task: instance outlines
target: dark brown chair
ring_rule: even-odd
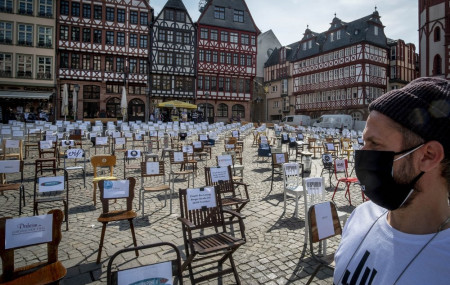
[[[66,275],[67,271],[66,269],[58,259],[58,247],[62,237],[61,230],[61,225],[63,218],[63,214],[61,210],[58,209],[49,211],[48,214],[53,214],[52,223],[52,240],[48,242],[43,242],[38,244],[47,243],[47,261],[30,264],[20,268],[15,268],[14,264],[15,258],[14,253],[15,249],[37,245],[35,244],[23,246],[15,248],[9,248],[7,250],[5,244],[6,240],[6,221],[12,217],[8,217],[0,218],[0,254],[2,261],[2,274],[0,277],[0,283],[3,284],[17,285],[30,284],[52,284],[59,281]]]
[[[323,202],[325,203],[316,204],[311,206],[308,211],[309,237],[310,252],[314,260],[320,263],[319,264],[314,271],[306,284],[310,284],[319,270],[322,266],[326,266],[334,270],[334,252],[327,255],[319,256],[314,249],[314,244],[318,243],[327,239],[337,236],[342,235],[342,231],[336,207],[333,202]],[[318,225],[319,222],[324,222],[326,219],[331,219],[333,224],[334,234],[328,236],[322,237],[319,236]],[[329,204],[331,209],[330,216],[318,217],[317,218],[315,209],[320,206],[327,205],[325,204]]]
[[[232,174],[230,165],[227,167],[228,175],[228,180],[213,182],[211,174],[211,169],[216,167],[205,167],[205,177],[206,185],[217,186],[222,181],[222,186],[218,190],[221,197],[221,202],[222,206],[230,206],[235,208],[236,212],[240,213],[240,212],[245,206],[250,201],[247,188],[247,184],[237,181],[233,181]],[[241,185],[244,189],[244,194],[246,195],[242,195],[236,190]]]
[[[283,163],[288,163],[289,161],[289,157],[288,153],[272,153],[272,169],[271,182],[271,186],[270,191],[272,191],[273,187],[273,185],[275,170],[278,169],[280,174],[282,173],[282,167]]]
[[[125,179],[127,170],[132,171],[136,171],[141,169],[140,161],[142,163],[144,158],[141,151],[133,149],[134,150],[127,150],[124,152],[124,156],[123,163],[124,161],[123,170],[123,179]],[[135,163],[129,163],[133,161],[135,161],[135,162]],[[138,161],[138,163],[137,164],[136,161]]]
[[[141,162],[141,180],[140,199],[139,201],[142,208],[142,217],[144,217],[144,204],[145,200],[144,197],[145,193],[165,192],[165,207],[167,203],[167,191],[170,194],[170,185],[167,185],[166,182],[165,170],[164,161],[157,161],[155,162]],[[158,182],[153,181],[152,186],[148,187],[144,187],[144,181],[146,178],[161,179],[163,180]],[[170,199],[170,206],[172,209],[172,196],[173,195],[169,195]],[[156,166],[155,169],[151,166]]]
[[[133,219],[137,216],[136,212],[132,210],[133,206],[134,192],[136,181],[132,176],[127,179],[129,182],[129,192],[127,197],[119,197],[105,198],[105,192],[104,190],[105,180],[101,180],[98,184],[100,191],[100,200],[102,204],[102,213],[99,217],[97,221],[102,223],[102,230],[99,248],[97,258],[97,264],[100,263],[103,244],[107,223],[112,222],[128,220],[130,227],[131,232],[134,246],[137,247],[137,245],[134,228]],[[109,200],[115,200],[126,199],[126,210],[109,210]],[[136,256],[139,256],[138,250],[135,250]],[[107,182],[111,183],[114,181],[109,181]]]
[[[110,259],[108,263],[107,272],[107,285],[116,285],[118,281],[118,275],[120,270],[116,271],[112,271],[113,266],[115,258],[120,255],[126,260],[124,255],[125,255],[129,252],[137,250],[142,250],[152,248],[158,248],[160,249],[154,253],[157,255],[158,260],[170,253],[167,251],[161,251],[162,246],[168,248],[176,254],[176,258],[171,260],[171,265],[170,263],[172,275],[176,277],[175,281],[182,285],[183,281],[181,269],[181,258],[180,251],[174,244],[167,242],[160,242],[131,248],[127,248],[120,250],[113,255]],[[144,265],[132,268],[125,268],[122,270],[128,270],[132,271],[135,269],[139,270],[147,266],[151,268],[153,264],[148,265]],[[127,262],[121,262],[120,268],[126,267]],[[161,276],[154,276],[157,277],[163,277]],[[169,258],[163,258],[166,260]],[[117,264],[116,267],[120,267]],[[177,284],[175,282],[172,284]]]
[[[243,218],[240,214],[234,211],[223,209],[220,196],[220,190],[215,191],[219,186],[196,189],[179,189],[179,195],[181,216],[179,220],[182,224],[183,237],[185,246],[186,260],[182,266],[182,271],[188,268],[191,281],[192,284],[227,274],[233,273],[237,284],[241,284],[232,255],[236,250],[246,242]],[[198,208],[194,209],[190,209],[188,204],[190,193],[200,191],[210,191],[207,189],[213,189],[211,195],[216,198],[216,203],[211,203],[210,207],[200,204]],[[240,228],[240,238],[229,234],[226,231],[224,213],[230,214],[238,219]],[[217,267],[219,271],[208,274],[204,274],[206,265],[213,268]],[[202,276],[195,278],[193,269],[201,267]],[[222,265],[228,259],[232,267],[222,270]]]

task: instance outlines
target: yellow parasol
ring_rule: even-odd
[[[176,100],[172,100],[172,101],[163,102],[158,104],[157,107],[162,108],[175,108],[192,109],[197,109],[197,105],[184,102]]]

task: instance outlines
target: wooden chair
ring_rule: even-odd
[[[19,160],[23,160],[23,141],[21,140],[17,140],[5,139],[2,141],[3,159],[3,160],[14,159]]]
[[[50,141],[40,141],[38,150],[39,156],[40,157],[35,160],[35,166],[36,166],[35,170],[38,171],[40,170],[41,174],[42,174],[43,169],[49,168],[54,169],[58,168],[57,167],[57,158],[58,154],[56,142]]]
[[[322,159],[322,168],[320,176],[323,176],[324,173],[328,172],[329,182],[331,188],[333,186],[331,180],[332,177],[334,172],[334,163],[332,155],[329,153],[323,153],[322,156],[321,161]]]
[[[69,203],[69,185],[68,174],[66,170],[62,169],[45,169],[45,171],[52,171],[55,176],[42,176],[42,173],[39,178],[37,174],[37,162],[35,165],[34,189],[33,194],[33,215],[39,215],[38,208],[39,204],[46,203],[63,202],[64,211],[66,226],[66,231],[70,230],[69,229],[68,225]],[[57,176],[57,172],[63,171],[62,175]]]
[[[63,157],[63,167],[66,171],[70,171],[81,170],[83,177],[84,188],[86,188],[86,156],[85,151],[81,148],[71,148],[66,150],[65,151]]]
[[[127,150],[127,146],[126,148],[127,142],[127,138],[125,137],[116,137],[111,141],[113,141],[112,148],[112,153],[117,156],[118,153],[125,153]]]
[[[123,163],[124,161],[123,168],[123,179],[125,179],[127,170],[132,171],[140,170],[141,168],[140,162],[143,162],[143,157],[141,151],[141,150],[132,149],[134,150],[127,150],[124,152],[124,156]],[[130,161],[139,161],[137,164],[135,163],[130,164]]]
[[[288,153],[272,153],[272,167],[271,182],[271,186],[270,191],[272,191],[273,187],[274,176],[276,168],[277,169],[279,169],[281,174],[282,166],[282,164],[285,163],[289,162]]]
[[[314,244],[324,241],[333,237],[342,235],[342,230],[340,222],[338,216],[335,204],[331,202],[326,202],[318,204],[312,205],[309,209],[308,213],[309,231],[309,241],[310,251],[312,256],[319,264],[314,271],[306,284],[310,284],[319,270],[322,266],[326,266],[334,270],[334,252],[327,255],[319,256],[316,252],[314,248]],[[327,221],[332,222],[333,226],[333,233],[327,235],[321,236],[319,232],[319,223],[324,223]],[[316,209],[320,207],[323,210],[325,209],[326,211],[319,211],[322,213],[328,213],[323,216],[316,216]],[[328,211],[329,207],[330,211]]]
[[[227,209],[223,209],[220,194],[221,190],[214,190],[221,186],[194,189],[179,189],[179,196],[181,216],[178,220],[182,223],[183,238],[185,248],[186,260],[182,266],[182,271],[188,268],[191,281],[192,284],[227,274],[233,273],[237,284],[241,284],[239,278],[233,258],[232,254],[241,246],[246,243],[245,230],[242,216],[238,213]],[[241,238],[239,238],[226,232],[224,212],[237,218],[239,222]],[[202,191],[211,196],[211,202],[206,205],[199,203],[192,207],[190,202]],[[195,278],[193,269],[203,267],[202,272],[203,274],[207,265],[219,269],[219,271]],[[222,265],[228,259],[232,267],[222,270]]]
[[[169,266],[171,275],[170,278],[175,275],[177,283],[172,283],[182,285],[183,281],[181,269],[181,259],[180,250],[174,244],[167,242],[160,242],[131,248],[127,248],[120,250],[113,255],[111,257],[108,263],[107,272],[107,285],[114,285],[118,284],[118,277],[121,273],[122,270],[126,270],[128,276],[133,276],[134,271],[138,271],[138,275],[135,280],[127,280],[133,282],[144,281],[139,279],[144,268],[153,272],[159,272],[163,271],[165,266]],[[161,261],[159,263],[147,265],[141,265],[137,267],[122,269],[127,262],[116,265],[116,267],[121,267],[117,271],[113,271],[114,260],[119,256],[126,260],[125,255],[129,252],[138,250],[153,249],[157,250],[151,256],[155,255],[158,261],[162,259],[167,260],[166,255],[171,254],[168,250],[162,251],[163,246],[176,254],[176,258],[169,260],[169,265],[165,262]],[[166,278],[166,276],[156,275],[144,276],[148,279],[157,278]],[[148,260],[155,261],[152,259],[146,259]],[[170,281],[169,276],[167,277]]]
[[[6,248],[7,238],[7,231],[12,229],[7,229],[6,222],[11,217],[6,217],[0,218],[0,254],[2,261],[2,274],[0,277],[0,283],[3,284],[17,285],[30,284],[52,284],[59,281],[66,275],[67,271],[66,269],[58,259],[58,247],[62,238],[61,229],[61,225],[63,218],[63,214],[60,209],[50,211],[47,213],[52,215],[51,232],[52,230],[51,241],[37,241],[39,243],[27,244],[16,247]],[[47,261],[30,264],[20,268],[15,268],[14,264],[15,260],[15,250],[44,243],[47,243]],[[19,219],[27,219],[25,218],[16,218]]]
[[[167,192],[171,190],[170,185],[166,185],[164,161],[148,162],[141,162],[141,182],[140,197],[139,202],[142,208],[142,217],[144,217],[144,207],[145,201],[144,197],[145,193],[165,192],[165,207],[167,204]],[[144,182],[145,178],[151,178],[155,179],[159,178],[162,179],[162,184],[160,180],[158,183],[153,183],[153,186],[149,187],[144,187]],[[172,195],[168,195],[170,196],[170,208],[172,208]]]
[[[345,193],[345,197],[349,202],[352,206],[351,202],[350,191],[350,185],[358,182],[358,179],[355,177],[350,177],[348,174],[348,163],[347,159],[335,159],[334,164],[334,172],[337,183],[333,194],[332,199],[334,202],[334,197],[338,189],[338,187],[341,182],[345,184],[346,189]],[[361,190],[363,203],[365,200],[364,193]]]
[[[338,152],[338,151],[335,146],[333,142],[324,142],[323,145],[324,153],[328,153],[335,157],[337,156]]]
[[[133,133],[132,144],[132,148],[134,149],[141,148],[143,151],[146,147],[145,140],[145,136],[143,134]]]
[[[93,169],[94,178],[93,179],[93,195],[94,207],[96,204],[96,195],[98,182],[101,180],[117,180],[117,177],[113,176],[114,169],[116,162],[116,156],[114,155],[97,155],[99,156],[95,156],[91,157],[91,162]],[[98,171],[99,166],[100,167],[108,167],[109,169],[109,175],[103,176],[99,176]]]
[[[97,221],[102,223],[102,230],[96,264],[100,263],[104,239],[105,235],[106,227],[109,222],[113,222],[122,221],[128,220],[132,236],[134,246],[137,247],[137,245],[134,228],[133,219],[137,216],[136,212],[132,210],[133,206],[134,192],[136,181],[133,177],[129,177],[127,180],[117,181],[100,180],[98,183],[100,191],[100,200],[102,204],[102,213],[99,217]],[[109,202],[111,199],[115,200],[126,199],[126,210],[109,210]],[[114,191],[114,182],[123,183],[128,180],[129,185],[127,194],[125,189],[121,189],[118,191]],[[136,256],[139,256],[138,250],[135,250]],[[105,188],[109,189],[106,194],[105,193]],[[121,191],[125,190],[125,192]]]
[[[243,181],[244,167],[244,166],[239,164],[235,164],[236,156],[235,158],[236,154],[233,152],[224,152],[220,155],[216,156],[217,166],[221,167],[225,167],[230,166],[232,170],[233,174],[233,178],[232,176],[233,181]],[[236,171],[240,171],[240,176],[236,176]]]
[[[194,156],[195,159],[195,156],[199,157],[199,159],[203,159],[201,158],[204,157],[208,156],[208,152],[204,150],[204,143],[201,141],[194,141],[192,144],[193,148]],[[207,159],[205,159],[206,163],[207,166]]]
[[[4,176],[4,180],[0,182],[0,192],[3,197],[4,192],[11,191],[19,191],[19,215],[23,214],[22,213],[22,202],[25,207],[25,192],[23,183],[23,179],[24,161],[22,160],[0,160],[0,175]],[[16,173],[20,171],[20,183],[8,183],[6,175],[9,174]]]
[[[176,151],[170,153],[170,163],[169,182],[169,186],[172,182],[171,193],[172,196],[175,192],[175,179],[180,176],[183,176],[183,179],[187,176],[188,187],[190,187],[190,175],[192,178],[192,187],[194,187],[194,178],[195,180],[194,173],[195,168],[188,170],[186,170],[186,166],[185,165],[188,160],[187,155],[187,153],[180,151],[181,152]],[[174,169],[175,166],[180,166],[179,170]],[[172,210],[171,208],[171,212],[172,214]]]
[[[205,179],[206,185],[212,186],[216,186],[222,183],[221,187],[217,189],[221,197],[221,205],[226,206],[234,207],[238,214],[243,209],[250,200],[247,187],[249,186],[243,182],[233,181],[232,177],[231,166],[225,167],[205,167]],[[213,172],[220,172],[220,169],[226,169],[226,174],[222,177],[226,178],[222,180],[217,180]],[[241,185],[244,189],[244,196],[236,189]]]
[[[26,159],[29,155],[30,151],[38,151],[39,147],[39,142],[42,138],[42,134],[40,130],[38,129],[28,129],[26,140],[24,146],[24,158]]]

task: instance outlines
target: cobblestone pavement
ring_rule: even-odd
[[[271,169],[270,162],[257,158],[257,148],[252,146],[252,134],[245,137],[244,156],[244,182],[248,184],[251,201],[244,209],[247,242],[233,254],[242,284],[305,284],[317,265],[311,256],[305,242],[305,220],[303,204],[299,204],[299,218],[294,217],[294,200],[288,200],[287,212],[283,213],[283,194],[281,176],[277,175],[274,184],[273,190],[270,192]],[[93,205],[92,198],[92,167],[88,162],[87,169],[86,189],[83,185],[82,176],[76,172],[70,173],[69,232],[63,224],[63,238],[59,248],[59,258],[68,271],[61,284],[105,284],[107,264],[110,256],[120,249],[132,246],[131,234],[127,222],[110,223],[107,228],[104,248],[101,263],[97,265],[96,261],[101,231],[101,223],[96,221],[101,211],[101,204]],[[178,198],[174,199],[173,215],[169,211],[169,204],[164,208],[164,193],[146,200],[146,213],[142,219],[140,209],[134,222],[138,246],[167,240],[177,245],[185,259],[181,225],[177,218],[179,214]],[[21,216],[32,216],[34,163],[35,156],[26,160],[25,171],[26,206]],[[46,248],[38,246],[20,250],[16,253],[16,265],[20,266],[46,258]],[[18,195],[14,193],[5,193],[0,199],[0,216],[18,216]],[[143,252],[137,260],[133,254],[127,259],[132,261],[125,264],[123,258],[117,261],[124,266],[134,266],[171,255],[159,254],[155,249]],[[354,209],[344,197],[344,192],[341,187],[335,198],[338,210],[350,213]],[[332,284],[332,270],[322,267],[312,284]],[[235,284],[234,276],[230,274],[204,283],[210,284]],[[319,176],[321,171],[321,159],[313,159],[312,170],[309,176]],[[209,166],[216,162],[214,156],[223,151],[223,142],[218,141],[213,150],[213,159],[206,161]],[[354,207],[361,203],[361,195],[358,187],[351,187]],[[116,171],[116,176],[123,177],[123,155],[119,153]],[[200,169],[195,180],[195,186],[204,186],[204,172]],[[51,208],[58,207],[62,209],[62,204],[41,205],[40,214]],[[328,241],[328,251],[336,250],[339,240]],[[138,180],[136,185],[140,185],[140,172],[129,172],[128,176],[132,175]],[[175,183],[177,188],[187,188],[186,182]],[[330,201],[334,188],[328,187],[327,197]],[[183,279],[186,284],[191,284],[186,270]],[[138,209],[138,195],[133,204]],[[204,161],[198,163],[201,169],[205,165]],[[139,194],[139,186],[135,190]]]

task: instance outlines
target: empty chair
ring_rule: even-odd
[[[184,179],[186,175],[187,177],[188,187],[190,187],[190,177],[192,177],[192,187],[194,187],[194,169],[192,169],[186,170],[185,164],[188,160],[187,155],[187,153],[175,151],[170,153],[170,163],[169,182],[169,186],[171,182],[172,184],[171,191],[171,195],[175,193],[175,179],[178,177],[183,176]],[[176,167],[179,166],[179,170],[173,168]]]
[[[124,152],[124,156],[123,163],[124,161],[123,168],[123,178],[125,179],[127,170],[132,171],[140,170],[141,168],[140,162],[144,161],[143,160],[143,157],[141,151],[142,150],[134,149],[132,150],[128,150]],[[134,162],[136,163],[131,163]]]
[[[96,204],[96,195],[98,182],[101,180],[117,180],[117,178],[114,174],[114,168],[116,164],[116,156],[112,155],[97,155],[99,156],[95,156],[91,157],[91,162],[93,169],[94,178],[93,179],[93,195],[94,207]],[[102,167],[107,167],[109,170],[109,175],[105,175],[101,176],[99,174],[99,168],[101,168]]]
[[[166,179],[165,172],[164,161],[160,161],[152,162],[146,161],[148,162],[141,162],[141,180],[140,199],[139,201],[141,205],[142,209],[142,217],[144,217],[145,193],[155,193],[165,191],[165,207],[167,204],[167,192],[171,190],[170,185],[166,185]],[[152,182],[151,186],[144,186],[144,180],[147,178],[155,179]],[[172,210],[172,195],[168,195],[170,196],[170,210]]]
[[[288,196],[293,196],[295,203],[295,210],[294,215],[298,218],[298,207],[299,199],[304,196],[304,189],[302,184],[303,174],[303,169],[301,164],[295,163],[284,163],[282,167],[283,169],[284,206],[284,212],[286,212],[286,203]]]
[[[350,191],[350,185],[358,182],[358,179],[355,177],[349,177],[348,172],[348,163],[347,159],[336,159],[334,162],[334,171],[337,182],[332,198],[333,202],[334,201],[334,197],[338,189],[338,187],[341,182],[345,184],[345,197],[349,202],[352,206],[351,202]],[[364,195],[362,191],[362,200],[365,201]]]
[[[23,160],[23,141],[21,140],[4,139],[2,142],[3,158],[2,157],[3,160],[14,159],[19,160]]]
[[[283,163],[285,163],[289,162],[288,157],[288,153],[272,153],[272,165],[271,163],[272,168],[271,181],[271,186],[270,191],[272,191],[273,187],[274,176],[276,168],[277,169],[279,169],[281,174],[281,172]]]
[[[126,220],[129,222],[133,243],[136,248],[137,245],[134,228],[133,219],[137,216],[136,212],[132,210],[132,205],[134,197],[134,192],[136,181],[132,176],[126,180],[114,180],[116,181],[102,180],[99,181],[100,196],[100,200],[102,204],[102,212],[97,221],[102,223],[102,230],[96,263],[100,263],[103,244],[105,236],[106,227],[109,222],[125,221]],[[118,210],[110,210],[109,206],[109,202],[111,199],[116,200],[126,200],[126,208]],[[135,250],[136,256],[140,255],[137,250]]]
[[[187,189],[179,189],[179,195],[181,216],[179,220],[182,224],[183,237],[186,257],[186,261],[182,264],[182,271],[188,268],[190,278],[192,284],[227,274],[233,273],[237,284],[241,284],[239,278],[232,254],[246,242],[245,231],[242,216],[234,211],[223,209],[221,203],[220,190],[216,191],[217,187],[210,187]],[[239,220],[240,238],[226,232],[224,216],[225,212]],[[208,274],[203,274],[207,265],[219,271]],[[196,278],[193,269],[203,267],[202,271],[203,275]],[[222,265],[228,259],[230,263],[230,267],[223,270]],[[203,195],[206,199],[198,200],[199,195]]]
[[[13,285],[32,284],[52,284],[62,279],[67,273],[66,269],[58,259],[58,248],[62,238],[61,229],[61,224],[64,216],[61,210],[50,210],[47,215],[36,217],[30,217],[14,218],[6,217],[0,218],[0,254],[2,261],[2,274],[0,277],[0,283]],[[33,264],[28,264],[20,268],[15,268],[15,250],[40,244],[47,244],[47,260],[38,262]],[[18,224],[22,223],[35,224],[37,223],[42,224],[44,222],[49,225],[50,236],[50,240],[40,237],[32,239],[20,239],[13,235],[13,231]]]
[[[63,168],[67,171],[74,171],[79,170],[82,172],[83,178],[84,188],[86,188],[86,158],[85,151],[81,148],[69,148],[71,149],[66,149],[63,156]]]
[[[330,153],[326,153],[322,154],[322,168],[320,176],[323,176],[324,173],[328,172],[328,175],[330,187],[332,186],[331,179],[333,175],[334,171],[334,164],[332,156]]]
[[[23,214],[22,213],[22,202],[25,207],[25,192],[23,182],[24,175],[23,177],[24,161],[22,160],[0,160],[0,175],[2,175],[4,179],[0,183],[0,193],[4,196],[4,192],[8,192],[10,191],[19,193],[19,215]],[[14,182],[7,183],[8,175],[15,173],[20,173],[20,182]]]

